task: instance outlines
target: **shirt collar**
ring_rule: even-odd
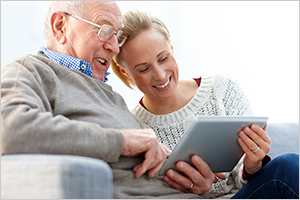
[[[51,60],[65,67],[81,72],[89,76],[89,77],[93,77],[93,73],[91,69],[91,65],[86,61],[77,59],[78,58],[73,57],[63,54],[50,50],[42,46],[38,52],[43,54],[45,55]],[[110,73],[108,72],[105,73],[105,79],[102,81],[105,82],[108,80],[107,77]]]

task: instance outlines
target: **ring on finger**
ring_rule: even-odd
[[[189,190],[193,189],[194,185],[193,182],[188,189],[187,187],[188,191]]]
[[[253,150],[252,153],[255,153],[261,148],[257,147],[257,149]]]

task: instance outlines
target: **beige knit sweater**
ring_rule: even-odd
[[[214,116],[237,115],[249,116],[253,115],[251,107],[245,95],[238,82],[228,76],[222,75],[217,75],[215,76],[205,76],[201,77],[201,84],[196,94],[190,102],[182,108],[172,113],[164,115],[155,115],[149,112],[143,107],[139,103],[134,106],[131,111],[135,118],[143,128],[151,128],[155,131],[160,142],[166,145],[168,148],[173,149],[180,139],[195,116],[200,115]],[[247,182],[242,179],[242,169],[243,165],[242,163],[243,157],[232,172],[226,174],[227,176],[226,180],[220,180],[212,186],[211,190],[201,196],[204,198],[230,198]]]

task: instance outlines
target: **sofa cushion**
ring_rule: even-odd
[[[267,125],[267,127],[266,131],[272,141],[271,144],[271,149],[268,155],[272,158],[274,158],[279,155],[286,153],[299,153],[299,123],[271,123]]]
[[[104,199],[112,198],[112,173],[108,164],[101,160],[86,157],[66,155],[54,155],[32,154],[18,154],[14,155],[7,155],[1,156],[1,199],[8,199],[73,199],[71,198],[79,199],[106,198]]]

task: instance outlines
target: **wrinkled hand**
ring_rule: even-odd
[[[186,175],[182,175],[175,171],[176,170],[169,169],[166,174],[163,178],[164,181],[174,188],[183,192],[190,193],[194,193],[199,195],[210,190],[212,184],[217,182],[219,178],[224,180],[227,176],[223,173],[218,173],[214,174],[206,163],[197,155],[193,155],[191,159],[192,163],[196,166],[197,170],[189,164],[183,161],[179,161],[176,165],[177,169],[184,173]],[[192,185],[193,183],[193,188],[189,189]]]
[[[160,170],[165,161],[169,156],[171,152],[168,148],[159,142],[156,137],[155,132],[151,129],[123,129],[122,131],[124,138],[124,143],[122,153],[123,156],[133,156],[144,155],[145,159],[141,164],[135,166],[133,170],[137,179],[143,174],[148,171],[148,176],[151,178]]]
[[[238,141],[241,147],[245,153],[244,161],[244,166],[247,173],[251,175],[255,173],[261,169],[262,165],[262,161],[263,159],[270,150],[271,139],[269,137],[265,131],[266,129],[266,125],[262,128],[255,124],[253,124],[249,127],[245,127],[239,132],[239,136]],[[258,151],[254,152],[252,152],[256,150]]]

